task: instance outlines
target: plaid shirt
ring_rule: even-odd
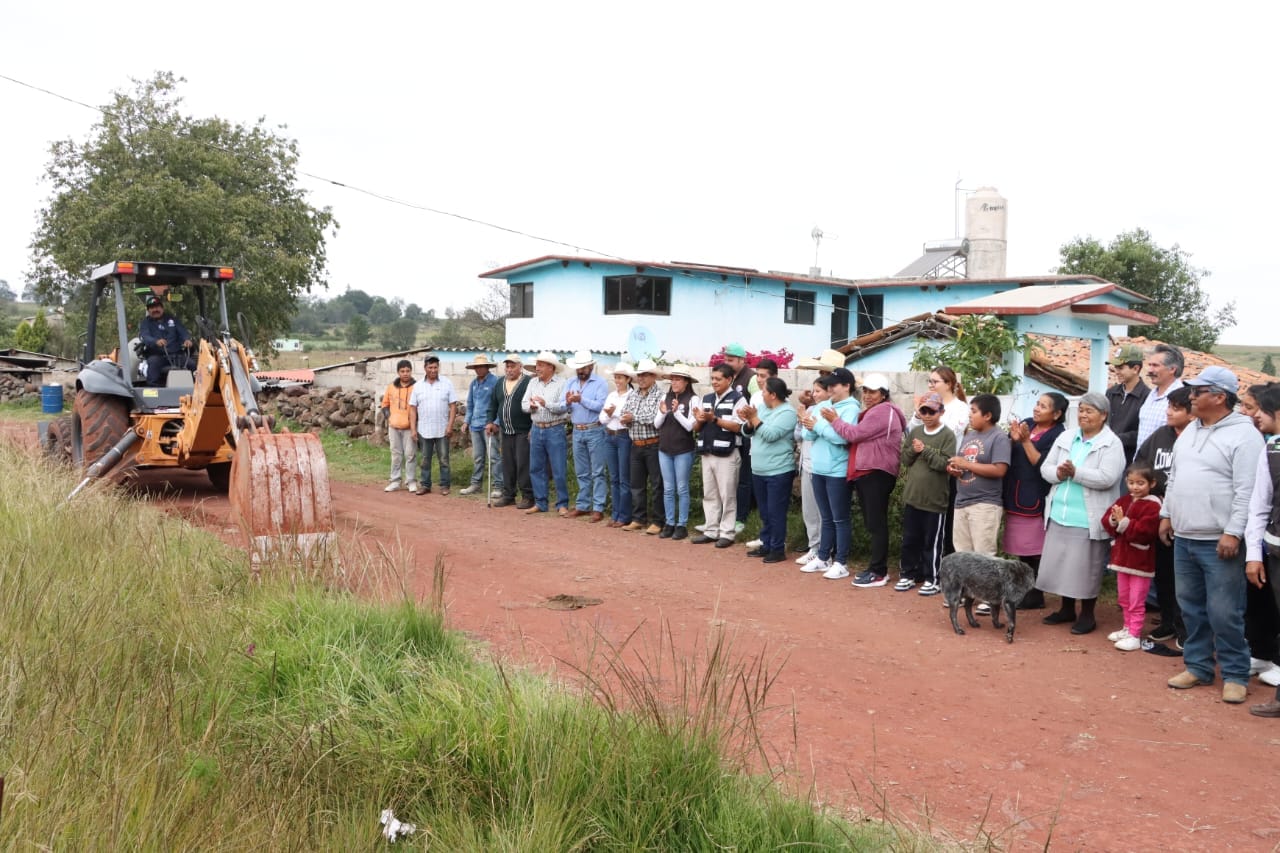
[[[628,428],[633,441],[657,438],[657,430],[654,424],[661,403],[665,396],[655,383],[649,390],[647,394],[638,387],[633,389],[627,400],[624,411],[631,413],[634,419]]]

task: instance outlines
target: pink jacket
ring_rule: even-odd
[[[885,401],[862,412],[856,424],[851,424],[838,418],[831,423],[833,430],[850,444],[847,477],[850,481],[864,473],[874,470],[884,471],[896,477],[899,471],[902,439],[907,417],[893,402]]]

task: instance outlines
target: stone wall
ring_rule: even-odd
[[[330,429],[354,438],[364,438],[374,445],[387,445],[386,425],[377,406],[381,399],[382,389],[375,393],[366,389],[346,390],[340,387],[306,387],[296,386],[282,389],[266,388],[257,395],[263,412],[298,424],[307,429]],[[459,413],[451,443],[456,447],[469,446],[470,432],[463,427],[463,416],[464,403],[459,402]]]

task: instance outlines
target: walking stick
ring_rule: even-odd
[[[486,432],[483,439],[486,444],[487,477],[486,490],[486,507],[492,509],[492,478],[493,448],[489,447],[489,437]]]

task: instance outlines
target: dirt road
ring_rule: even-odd
[[[637,631],[632,647],[653,650],[664,623],[678,648],[691,655],[716,629],[728,632],[737,651],[785,661],[771,695],[766,736],[771,756],[814,783],[817,799],[910,823],[956,841],[989,834],[1005,849],[1051,848],[1105,850],[1270,850],[1280,844],[1280,809],[1275,798],[1280,725],[1221,702],[1218,687],[1174,692],[1163,685],[1181,661],[1113,650],[1104,635],[1120,626],[1119,610],[1102,608],[1098,632],[1079,638],[1028,613],[1011,646],[989,624],[962,637],[952,634],[941,600],[884,588],[868,590],[798,572],[794,562],[765,566],[738,546],[724,551],[510,509],[487,509],[482,499],[383,493],[379,486],[332,484],[341,534],[369,544],[400,542],[411,591],[425,599],[437,551],[446,559],[448,617],[453,626],[488,642],[496,653],[570,679],[598,638],[617,643]],[[228,507],[199,474],[181,476],[176,493],[149,492],[174,514],[226,532]],[[574,611],[552,611],[537,605],[559,593],[599,598],[601,604]],[[1251,682],[1249,702],[1264,701],[1271,689]]]

